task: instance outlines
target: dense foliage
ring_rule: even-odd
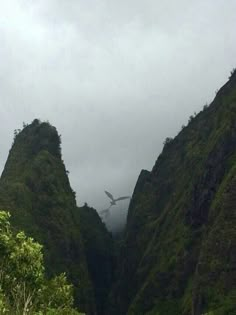
[[[24,231],[38,242],[43,245],[43,250],[45,262],[45,270],[47,275],[51,277],[61,273],[66,272],[69,280],[75,287],[75,303],[79,305],[80,309],[94,315],[95,311],[94,293],[87,269],[86,258],[84,252],[83,241],[81,235],[79,218],[75,218],[74,214],[76,209],[76,205],[75,194],[71,188],[65,167],[61,157],[60,140],[56,128],[47,123],[34,120],[33,123],[27,126],[16,134],[14,142],[11,149],[2,175],[0,181],[0,207],[10,212],[12,216],[12,225],[16,228]]]
[[[235,289],[236,277],[236,166],[236,75],[235,70],[231,75],[229,82],[218,92],[211,106],[204,106],[204,110],[190,119],[188,126],[183,128],[176,138],[166,140],[163,151],[151,172],[142,170],[134,192],[129,211],[124,245],[121,252],[120,265],[110,302],[112,314],[147,315],[199,315],[203,314],[220,315],[236,315],[236,293]]]
[[[75,315],[79,313],[73,308],[73,290],[76,305],[88,315],[203,315],[235,315],[236,283],[236,154],[236,74],[234,70],[225,86],[218,92],[215,99],[211,105],[205,105],[200,113],[190,117],[188,126],[183,126],[179,134],[174,139],[166,137],[163,150],[151,172],[142,170],[136,185],[130,206],[124,240],[119,241],[119,256],[116,262],[117,270],[114,281],[114,242],[95,210],[86,205],[80,208],[76,206],[75,194],[71,188],[65,167],[61,158],[60,137],[55,128],[48,123],[42,123],[38,120],[15,132],[15,137],[7,162],[0,180],[0,207],[10,212],[12,216],[11,221],[14,231],[9,222],[9,213],[0,211],[0,315]],[[75,288],[68,284],[65,273]]]
[[[14,233],[9,221],[10,214],[0,210],[0,314],[5,315],[72,315],[81,314],[73,308],[73,302],[72,285],[68,284],[64,273],[48,281],[45,276],[43,261],[42,246],[36,242],[31,238],[26,236],[24,232]]]

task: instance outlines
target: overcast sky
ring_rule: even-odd
[[[164,139],[168,136],[173,137],[187,121],[190,115],[201,110],[204,104],[211,102],[217,89],[226,81],[232,68],[236,67],[236,0],[161,0],[85,0],[0,0],[0,144],[0,170],[2,170],[12,142],[14,129],[21,128],[23,121],[29,123],[35,118],[50,121],[62,136],[62,151],[66,167],[69,171],[72,188],[76,191],[79,205],[87,202],[99,210],[106,208],[109,203],[104,193],[104,189],[111,191],[114,195],[131,194],[141,169],[151,169],[162,148]]]

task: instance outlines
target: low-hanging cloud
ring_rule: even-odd
[[[49,121],[56,126],[62,137],[62,145],[63,155],[73,188],[77,193],[78,203],[87,202],[99,210],[106,208],[109,203],[104,193],[105,188],[116,195],[131,194],[141,168],[151,169],[162,148],[162,143],[167,136],[174,136],[194,111],[198,112],[206,102],[210,102],[214,96],[215,91],[226,81],[230,71],[235,65],[236,48],[235,35],[236,21],[235,17],[236,7],[235,1],[207,0],[193,1],[136,1],[132,0],[120,1],[96,0],[47,1],[11,0],[1,3],[0,24],[0,134],[1,140],[0,165],[2,170],[12,141],[14,129],[21,128],[23,121],[30,122],[36,117]]]

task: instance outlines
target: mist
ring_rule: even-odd
[[[205,0],[195,1],[133,1],[87,1],[77,0],[45,1],[11,0],[1,2],[0,25],[0,115],[1,119],[0,130],[1,143],[0,152],[0,168],[3,169],[13,138],[14,129],[22,128],[22,122],[30,123],[36,117],[55,125],[62,137],[62,151],[72,188],[76,191],[78,205],[86,203],[100,211],[109,207],[109,201],[103,190],[107,190],[117,196],[131,195],[141,169],[151,169],[162,149],[165,138],[175,136],[192,113],[200,111],[205,104],[211,102],[217,89],[226,82],[230,72],[236,65],[235,19],[236,1]],[[109,220],[110,227],[125,221],[128,204],[124,202],[111,209]]]

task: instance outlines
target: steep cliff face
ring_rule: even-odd
[[[47,123],[40,123],[37,119],[33,123],[27,126],[15,136],[14,142],[9,154],[0,182],[0,208],[5,209],[10,211],[12,215],[12,224],[18,229],[23,229],[28,235],[32,236],[39,242],[43,244],[45,250],[44,254],[47,272],[49,276],[63,272],[67,273],[70,281],[75,285],[76,301],[81,310],[85,310],[89,314],[95,314],[95,305],[92,286],[89,278],[81,233],[81,224],[77,212],[79,211],[76,206],[75,195],[70,186],[65,167],[61,158],[60,145],[60,138],[55,128]]]
[[[161,154],[151,172],[142,171],[138,180],[129,209],[124,245],[121,252],[119,275],[111,296],[111,303],[114,307],[113,314],[184,315],[198,315],[212,311],[212,314],[235,314],[236,252],[236,136],[236,72],[217,94],[212,104],[190,120],[188,126],[183,128],[176,138],[167,141]]]

